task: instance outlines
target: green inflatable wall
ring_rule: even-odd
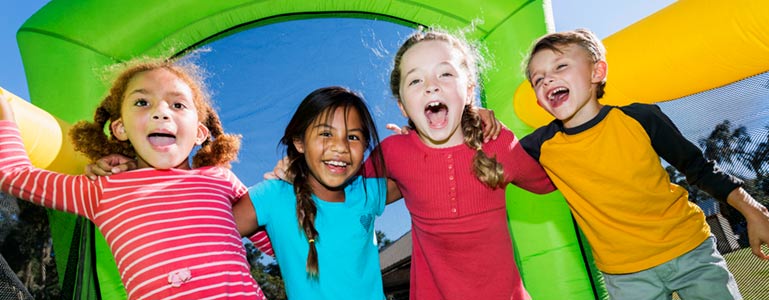
[[[291,0],[165,1],[136,0],[132,1],[76,1],[54,0],[28,19],[18,32],[17,38],[26,72],[32,103],[68,123],[91,118],[94,108],[108,89],[95,70],[139,56],[173,56],[182,50],[200,45],[233,31],[243,24],[264,24],[309,16],[382,18],[389,21],[401,20],[404,24],[462,28],[480,19],[473,37],[485,43],[494,67],[484,75],[484,103],[495,111],[497,116],[520,137],[533,130],[518,119],[513,109],[512,100],[516,89],[524,79],[519,65],[532,41],[547,31],[546,15],[551,15],[544,1],[499,0],[363,1],[344,0],[324,1]],[[540,197],[511,186],[508,190],[509,223],[515,243],[517,257],[525,285],[534,299],[593,299],[604,297],[599,284],[591,276],[589,250],[584,250],[565,202],[558,192]],[[87,273],[74,284],[76,299],[120,299],[126,297],[109,250],[100,234],[87,226],[78,227],[76,218],[68,214],[51,212],[51,220],[60,274],[79,269]],[[65,257],[79,257],[80,264],[76,258],[65,264]],[[227,128],[236,133],[238,128]]]

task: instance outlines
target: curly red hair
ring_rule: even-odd
[[[164,69],[170,71],[187,84],[192,90],[194,103],[198,111],[198,119],[210,130],[210,137],[204,142],[193,158],[192,167],[215,166],[230,167],[230,162],[236,160],[240,145],[241,136],[224,133],[218,114],[212,107],[210,97],[205,88],[199,67],[192,63],[188,62],[183,63],[167,59],[139,59],[118,65],[121,70],[113,82],[109,92],[96,109],[93,122],[80,121],[73,126],[69,133],[73,141],[75,150],[84,153],[90,160],[96,160],[111,154],[120,154],[132,158],[136,157],[136,152],[129,141],[120,141],[115,138],[110,128],[110,123],[121,117],[121,106],[127,86],[130,80],[139,74],[158,69]],[[108,135],[105,130],[110,130]]]

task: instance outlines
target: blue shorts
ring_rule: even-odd
[[[671,300],[673,292],[677,292],[681,299],[690,300],[696,299],[707,300],[717,299],[722,300],[741,300],[742,298],[734,278],[727,268],[726,262],[716,248],[715,238],[711,236],[696,248],[672,260],[652,268],[635,273],[623,274],[603,274],[607,290],[612,300]]]

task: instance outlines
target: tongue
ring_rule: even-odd
[[[560,92],[558,93],[556,93],[553,98],[553,102],[558,105],[559,105],[568,99],[569,92]]]
[[[447,116],[448,111],[447,111],[446,107],[442,107],[438,108],[426,109],[425,114],[429,122],[431,127],[439,127],[445,124]]]
[[[156,146],[167,146],[172,144],[175,143],[175,137],[170,136],[152,135],[148,137],[148,139],[151,145]]]

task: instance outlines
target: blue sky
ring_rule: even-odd
[[[259,88],[257,93],[231,88],[231,77],[237,77],[244,72],[267,71],[266,76],[288,76],[291,80],[281,80],[279,88],[293,90],[289,95],[280,95],[298,101],[311,90],[324,85],[339,84],[362,90],[366,99],[373,100],[390,97],[382,74],[386,74],[390,61],[377,58],[397,48],[400,38],[409,33],[408,29],[390,25],[373,23],[315,24],[309,25],[298,22],[294,24],[275,24],[252,30],[248,34],[270,37],[262,40],[281,40],[288,44],[296,43],[298,49],[312,49],[301,46],[301,42],[309,44],[327,39],[320,33],[297,39],[285,38],[284,32],[305,26],[316,28],[325,26],[336,29],[340,26],[358,26],[346,29],[356,31],[361,35],[359,53],[341,53],[345,58],[356,62],[344,62],[351,68],[343,70],[353,76],[342,77],[331,71],[332,76],[318,76],[312,72],[296,72],[302,68],[297,59],[309,53],[293,51],[288,52],[265,45],[246,44],[247,49],[287,54],[284,56],[252,60],[250,64],[230,61],[222,64],[223,56],[233,56],[222,49],[231,47],[226,38],[211,44],[212,51],[200,55],[213,76],[208,80],[216,98],[244,98],[253,104],[244,109],[241,101],[241,107],[229,108],[224,103],[221,108],[225,129],[245,134],[244,145],[258,145],[277,158],[279,154],[276,149],[278,135],[282,128],[266,131],[259,126],[255,126],[243,117],[256,110],[271,109],[259,99],[275,99],[278,92],[273,83],[264,83],[267,87]],[[604,38],[670,4],[672,0],[626,1],[594,0],[588,1],[552,0],[555,29],[560,31],[582,27],[590,28],[600,37]],[[29,98],[24,72],[15,36],[16,32],[26,19],[49,1],[25,0],[3,5],[0,11],[0,56],[0,86],[25,99]],[[235,166],[235,171],[248,186],[259,181],[263,172],[274,162],[274,158],[264,156],[246,146],[241,153],[241,163]],[[384,231],[391,240],[397,238],[409,230],[408,216],[404,204],[400,201],[386,208],[385,214],[377,222],[377,228]],[[373,109],[376,118],[381,118],[380,126],[387,122],[403,122],[395,103],[376,105]],[[276,119],[268,121],[278,124],[291,115],[293,105],[268,115]],[[358,79],[375,74],[371,80]],[[378,44],[379,39],[392,41]],[[309,55],[322,55],[320,51]],[[286,75],[286,70],[291,70],[292,74]],[[258,76],[248,76],[252,78],[265,78]],[[352,67],[357,64],[364,67]]]

